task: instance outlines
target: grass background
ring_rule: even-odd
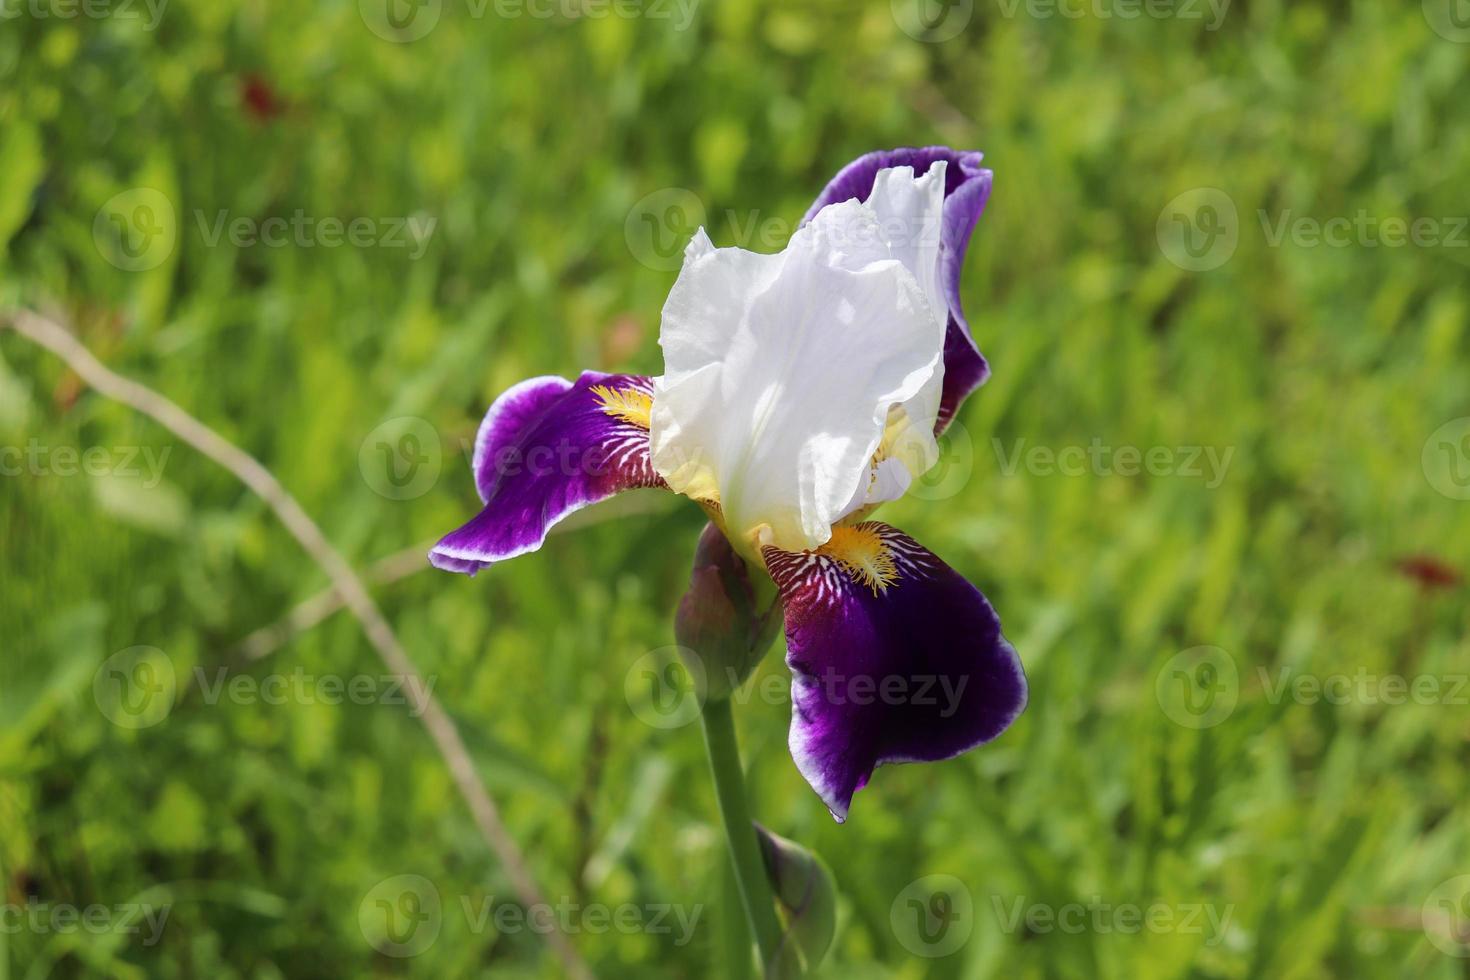
[[[1464,584],[1427,590],[1395,564],[1422,553],[1463,569],[1470,546],[1470,503],[1436,491],[1420,461],[1431,432],[1470,411],[1469,248],[1271,243],[1265,229],[1284,217],[1432,217],[1443,231],[1468,212],[1470,47],[1433,31],[1430,5],[1236,0],[1213,32],[1208,17],[1065,17],[979,0],[959,35],[939,43],[909,37],[888,3],[704,2],[691,17],[510,16],[449,0],[432,32],[408,44],[375,35],[357,4],[173,0],[150,31],[146,7],[97,18],[11,3],[0,36],[0,303],[56,310],[107,364],[164,392],[268,464],[359,567],[444,533],[476,507],[464,447],[488,401],[519,378],[591,368],[656,373],[658,309],[674,277],[639,244],[640,201],[698,200],[717,243],[747,242],[752,218],[791,226],[835,168],[870,148],[936,142],[985,149],[997,186],[972,247],[962,292],[995,378],[964,407],[941,487],[883,512],[983,588],[997,607],[1033,683],[1030,709],[999,743],[945,764],[882,769],[839,827],[798,777],[784,746],[790,705],[754,697],[738,709],[759,820],[825,856],[842,892],[832,977],[1462,977],[1467,966],[1426,939],[1419,909],[1439,883],[1470,871],[1470,709],[1270,697],[1279,673],[1454,677],[1468,671]],[[25,473],[0,479],[0,866],[6,902],[169,904],[163,941],[28,928],[0,931],[0,977],[557,976],[535,933],[473,928],[460,903],[511,894],[420,727],[400,705],[212,703],[189,688],[162,723],[136,731],[109,723],[93,696],[93,675],[112,653],[143,643],[163,650],[177,673],[381,675],[355,622],[339,615],[251,665],[236,645],[326,583],[256,498],[166,432],[88,391],[50,355],[0,333],[0,444],[169,450],[163,480]],[[698,727],[658,728],[639,719],[639,658],[672,642],[668,625],[702,519],[690,506],[594,525],[474,580],[427,571],[378,590],[388,616],[452,713],[547,894],[579,903],[702,906],[692,942],[647,932],[573,935],[599,976],[744,976]],[[199,219],[292,217],[434,218],[426,248],[211,245]],[[1206,447],[1234,453],[1226,478],[1005,471],[1000,456],[1025,446]],[[1055,909],[1070,903],[1208,905],[1231,916],[1224,934],[1005,929],[1015,900]],[[364,895],[400,873],[428,878],[444,901],[439,939],[411,959],[378,952],[358,921]],[[1168,201],[1197,187],[1220,188],[1237,208],[1238,249],[1218,268],[1186,272],[1166,255],[1155,229]],[[1196,730],[1171,721],[1155,682],[1179,651],[1219,646],[1238,668],[1238,704],[1219,724]],[[945,958],[917,957],[889,915],[910,882],[933,873],[959,877],[974,899],[967,941]],[[438,434],[439,479],[412,500],[375,493],[358,451],[382,421],[419,416]],[[155,268],[126,272],[93,221],[115,194],[154,188],[175,208],[176,244]],[[778,647],[761,672],[785,677]]]

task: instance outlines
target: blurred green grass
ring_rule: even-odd
[[[1435,491],[1420,464],[1425,440],[1444,422],[1470,414],[1466,248],[1270,245],[1260,216],[1426,216],[1445,223],[1467,212],[1469,49],[1434,32],[1419,4],[1234,2],[1218,31],[1181,18],[1038,17],[984,2],[954,40],[925,44],[899,30],[889,4],[702,3],[693,19],[497,16],[451,0],[425,38],[394,44],[369,31],[356,3],[173,2],[158,21],[23,14],[0,28],[0,304],[59,310],[106,363],[161,390],[266,462],[359,566],[452,529],[476,506],[464,448],[493,395],[525,376],[593,368],[657,372],[657,314],[674,273],[643,264],[627,233],[637,202],[673,187],[695,195],[719,244],[742,242],[753,220],[793,223],[835,168],[870,148],[934,142],[985,149],[997,185],[968,261],[963,295],[995,377],[963,410],[950,485],[882,512],[980,585],[992,599],[1032,678],[1031,708],[998,743],[943,765],[882,769],[839,827],[798,777],[784,746],[789,704],[753,697],[739,712],[759,819],[826,857],[842,891],[838,939],[825,974],[848,977],[1463,977],[1419,927],[1419,908],[1439,883],[1470,870],[1465,706],[1302,703],[1268,696],[1278,673],[1457,676],[1468,671],[1464,586],[1429,594],[1394,567],[1403,555],[1430,554],[1463,569],[1470,550],[1470,504]],[[159,428],[88,392],[53,358],[0,333],[0,445],[168,449],[163,482],[50,474],[1,477],[0,860],[7,902],[170,903],[160,944],[24,929],[0,934],[0,976],[558,975],[535,933],[473,928],[460,904],[511,893],[417,723],[395,705],[211,704],[191,689],[161,724],[135,731],[109,723],[92,696],[93,674],[112,653],[141,644],[164,650],[177,672],[382,674],[354,622],[341,616],[299,636],[261,665],[241,664],[235,644],[326,584],[257,499]],[[581,903],[702,905],[704,916],[687,946],[648,932],[573,935],[599,976],[740,976],[714,805],[696,729],[650,727],[630,708],[628,672],[664,645],[701,518],[684,507],[595,525],[472,581],[428,571],[379,590],[386,612],[452,712],[548,895]],[[434,218],[426,249],[210,245],[206,228],[222,210],[232,217]],[[1224,479],[1003,471],[1001,456],[1026,446],[1205,447],[1235,452]],[[1002,912],[1015,902],[1205,905],[1232,912],[1226,934],[1005,930]],[[363,935],[358,910],[376,883],[403,873],[425,876],[445,901],[441,936],[415,958],[385,957]],[[1199,186],[1223,189],[1238,210],[1239,248],[1217,269],[1184,272],[1160,248],[1155,226],[1168,201]],[[422,417],[440,434],[443,472],[428,493],[404,501],[377,494],[358,463],[362,443],[386,418]],[[1159,706],[1154,680],[1178,651],[1220,646],[1240,669],[1239,705],[1217,726],[1182,728]],[[946,958],[916,957],[889,916],[908,883],[931,873],[960,877],[975,900],[970,939]],[[177,244],[157,267],[130,273],[107,260],[93,221],[117,193],[153,187],[175,207]],[[785,679],[777,649],[762,672]]]

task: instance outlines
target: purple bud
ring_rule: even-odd
[[[709,523],[701,535],[694,558],[689,587],[680,602],[675,618],[674,634],[685,658],[698,658],[698,665],[690,665],[692,675],[706,679],[705,697],[717,699],[725,698],[751,674],[773,639],[774,625],[782,621],[778,604],[762,611],[746,564],[715,525]]]

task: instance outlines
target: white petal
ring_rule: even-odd
[[[839,519],[844,518],[864,507],[897,499],[903,495],[911,484],[913,478],[908,467],[900,459],[889,457],[871,465],[866,478],[860,484],[858,489],[839,515]]]
[[[914,275],[929,301],[931,310],[943,327],[947,322],[949,310],[939,283],[939,262],[942,233],[942,213],[947,162],[941,160],[934,163],[922,178],[915,179],[913,168],[909,166],[884,169],[876,174],[871,192],[865,203],[877,216],[892,257],[903,263]]]
[[[878,217],[893,256],[913,272],[943,330],[949,318],[948,304],[940,287],[939,267],[946,161],[936,161],[922,178],[915,179],[913,168],[906,166],[879,170],[866,203]],[[917,479],[938,461],[938,447],[933,434],[942,393],[943,361],[920,392],[903,405],[908,425],[890,429],[883,446],[884,454],[904,461],[912,478]]]
[[[692,249],[664,308],[660,339],[665,355],[665,376],[656,380],[651,432],[653,465],[675,491],[720,503],[726,527],[738,547],[750,548],[763,529],[769,542],[791,551],[817,548],[830,537],[830,527],[868,478],[870,461],[881,442],[891,407],[922,399],[932,377],[941,369],[944,321],[936,316],[918,279],[895,254],[873,209],[852,201],[826,208],[777,255],[761,255],[738,249]]]

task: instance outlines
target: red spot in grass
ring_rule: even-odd
[[[52,400],[55,407],[63,413],[69,411],[77,402],[83,387],[81,379],[73,372],[68,370],[59,379],[52,392]]]
[[[285,102],[271,85],[258,74],[249,73],[241,77],[239,84],[239,90],[242,107],[257,122],[268,122],[284,114],[287,107]]]
[[[611,367],[624,364],[644,346],[644,328],[642,322],[633,314],[625,313],[616,317],[602,335],[602,361],[604,366]]]
[[[1448,590],[1456,587],[1462,582],[1462,575],[1457,569],[1434,557],[1425,555],[1400,558],[1395,564],[1396,569],[1406,577],[1415,581],[1422,589],[1429,590],[1437,589]]]

